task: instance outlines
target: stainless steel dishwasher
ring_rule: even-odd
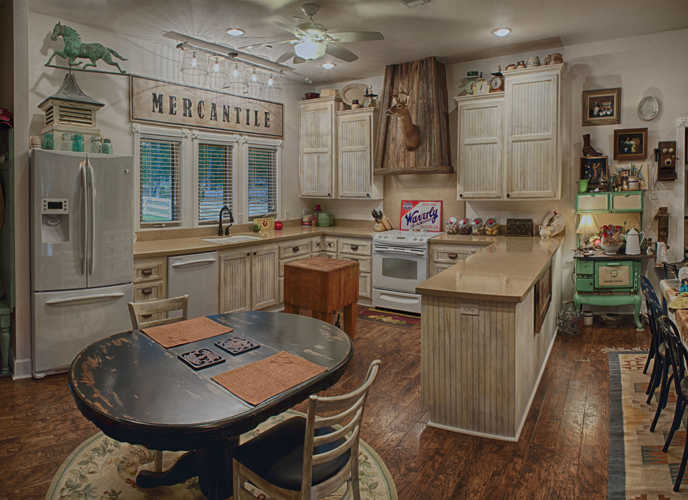
[[[167,296],[170,298],[189,294],[188,313],[189,319],[218,313],[218,298],[219,260],[217,251],[204,253],[168,257],[168,285]],[[170,314],[180,316],[181,312]]]

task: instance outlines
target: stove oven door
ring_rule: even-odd
[[[373,288],[411,293],[415,293],[416,286],[427,279],[427,251],[423,248],[410,248],[375,245],[373,255]]]

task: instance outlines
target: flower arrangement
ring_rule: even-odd
[[[613,245],[621,245],[624,239],[621,226],[605,225],[601,227],[601,244],[610,246]]]

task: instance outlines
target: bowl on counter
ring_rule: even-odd
[[[600,246],[604,251],[606,255],[615,255],[618,251],[621,246],[622,245],[618,244],[616,245],[600,245]]]

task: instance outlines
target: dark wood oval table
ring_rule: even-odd
[[[210,499],[230,497],[232,493],[232,452],[241,434],[304,400],[310,395],[329,388],[340,379],[353,355],[353,344],[345,332],[325,322],[298,315],[264,312],[241,312],[208,317],[233,328],[234,332],[167,349],[139,331],[116,334],[88,346],[74,360],[69,371],[69,387],[80,411],[109,437],[122,442],[146,446],[155,450],[190,451],[180,457],[170,469],[161,473],[142,471],[137,477],[137,484],[144,488],[173,484],[198,475],[202,492]],[[295,354],[328,370],[255,406],[250,405],[213,381],[210,377],[271,356],[281,351]],[[209,348],[227,360],[223,363],[195,371],[179,359],[177,355],[201,348]],[[217,341],[233,335],[247,337],[261,344],[259,348],[234,356],[213,344]]]

